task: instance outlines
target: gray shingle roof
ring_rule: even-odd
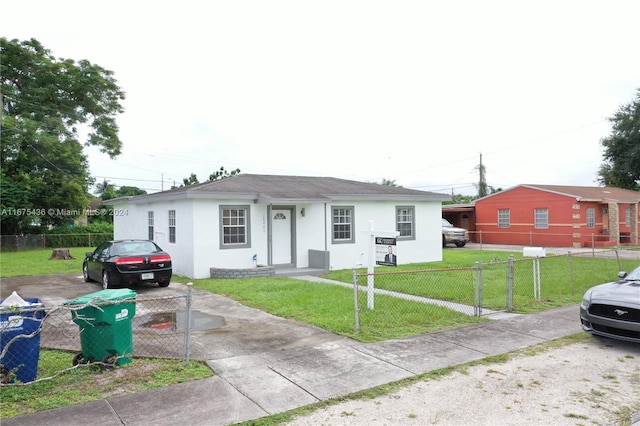
[[[405,188],[326,177],[240,174],[225,179],[203,183],[142,196],[132,197],[129,202],[147,202],[157,200],[190,198],[235,199],[250,199],[265,203],[280,202],[320,202],[336,200],[397,200],[446,201],[452,199],[448,195]]]

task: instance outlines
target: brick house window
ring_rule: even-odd
[[[510,210],[508,209],[499,209],[498,212],[498,228],[509,228],[510,226]]]
[[[587,208],[586,213],[586,218],[587,222],[586,224],[587,228],[595,228],[595,208]]]
[[[631,225],[631,210],[630,208],[626,208],[625,211],[625,223],[627,227],[630,227]]]
[[[534,218],[535,228],[538,229],[548,229],[549,227],[549,223],[548,216],[549,210],[545,208],[546,209],[534,209]]]

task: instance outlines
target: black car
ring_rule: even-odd
[[[630,273],[622,272],[618,273],[620,280],[595,286],[586,291],[581,302],[580,315],[583,330],[596,335],[640,343],[640,266]]]
[[[172,263],[170,255],[162,250],[159,246],[152,241],[144,240],[120,240],[118,241],[108,241],[100,245],[92,252],[87,252],[83,264],[83,275],[86,282],[95,281],[102,282],[104,289],[120,286],[127,286],[143,282],[157,282],[161,288],[169,285],[172,274]]]

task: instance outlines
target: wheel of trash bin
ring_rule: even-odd
[[[4,364],[0,364],[0,379],[2,379],[2,383],[4,383],[5,376],[6,377],[7,377],[9,373],[9,371],[5,365]]]
[[[111,354],[109,354],[104,356],[101,362],[101,368],[104,370],[109,370],[113,369],[116,363],[117,359],[117,355]]]
[[[103,271],[102,278],[103,289],[108,289],[111,287],[109,275],[107,271]]]
[[[80,365],[78,364],[84,363],[84,357],[82,353],[79,353],[74,356],[72,363],[73,366]]]

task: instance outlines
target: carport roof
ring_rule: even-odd
[[[341,200],[416,201],[446,201],[452,198],[448,195],[400,187],[354,181],[330,177],[240,174],[227,178],[183,187],[147,195],[107,200],[104,204],[117,204],[126,201],[130,203],[144,203],[156,201],[183,199],[227,199],[250,200],[260,203],[328,202]]]

